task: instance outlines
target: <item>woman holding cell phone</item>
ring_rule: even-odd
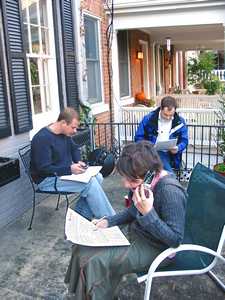
[[[129,224],[129,230],[126,235],[130,242],[130,246],[114,247],[92,247],[74,246],[70,264],[67,271],[65,282],[69,284],[68,288],[70,292],[75,293],[76,299],[84,299],[88,298],[93,300],[108,299],[114,299],[116,295],[116,289],[123,275],[130,273],[134,273],[147,271],[149,266],[158,254],[168,247],[176,247],[182,242],[184,231],[186,199],[186,192],[174,176],[163,169],[162,164],[158,155],[152,144],[146,141],[142,141],[137,143],[132,143],[125,146],[117,163],[117,169],[122,177],[122,182],[125,187],[133,191],[132,206],[111,217],[106,217],[100,220],[93,220],[93,223],[99,228],[103,228],[125,224]],[[164,260],[164,264],[168,264],[176,258]]]

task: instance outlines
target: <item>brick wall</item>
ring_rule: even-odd
[[[100,18],[101,43],[101,55],[102,55],[101,59],[102,65],[103,84],[104,96],[103,94],[104,102],[108,104],[109,104],[109,80],[108,76],[107,57],[107,45],[106,32],[108,24],[108,17],[106,16],[103,4],[104,1],[100,0],[84,0],[82,1],[81,2],[81,9],[84,10],[88,12],[92,15]],[[95,115],[97,122],[103,123],[105,122],[109,122],[110,118],[109,111]]]

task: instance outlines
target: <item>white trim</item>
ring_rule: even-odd
[[[94,18],[98,20],[98,21],[102,21],[102,18],[94,14],[94,13],[84,9],[82,12],[83,15],[86,15],[92,18]]]
[[[101,21],[102,21],[100,17],[97,17],[89,12],[83,11],[82,13],[83,17],[83,21],[85,17],[86,16],[95,20],[97,25],[97,31],[98,47],[99,65],[100,72],[101,90],[101,101],[93,104],[89,103],[92,110],[96,109],[93,107],[98,104],[105,104],[104,84],[103,75],[103,64],[102,53],[102,49],[101,30]],[[88,92],[87,94],[87,102],[88,100]],[[85,47],[85,43],[84,46],[85,50],[86,49]],[[85,57],[85,62],[86,60],[86,55]],[[93,111],[92,113],[94,114]]]
[[[91,111],[93,115],[95,115],[109,111],[109,104],[96,103],[96,104],[91,105],[91,109],[92,109]]]
[[[46,46],[50,54],[41,53],[42,47],[42,40],[40,40],[40,53],[30,53],[26,54],[28,65],[30,95],[31,95],[30,99],[31,103],[32,111],[33,129],[29,132],[30,138],[40,129],[50,123],[55,121],[59,113],[60,109],[59,104],[58,85],[57,72],[55,50],[55,41],[53,21],[53,17],[52,4],[50,0],[46,0],[46,4],[48,25],[48,38]],[[32,92],[32,86],[29,59],[33,58],[37,59],[39,67],[39,81],[41,97],[41,103],[43,112],[34,114],[34,110]],[[28,23],[29,45],[31,50],[32,47],[29,22]],[[48,89],[45,101],[43,97],[44,89],[47,84]],[[45,83],[44,85],[43,78],[43,72],[45,72]],[[39,32],[39,38],[41,27],[40,23],[38,24]],[[40,20],[40,12],[38,11],[39,22]],[[49,111],[47,106],[51,106]]]
[[[114,10],[115,14],[125,14],[135,12],[135,13],[142,12],[147,12],[151,11],[156,12],[174,10],[183,10],[192,8],[193,9],[209,8],[216,7],[220,8],[220,6],[224,6],[225,2],[224,1],[220,1],[202,0],[198,1],[194,0],[185,1],[187,0],[171,1],[172,0],[168,1],[127,1],[127,3],[121,2],[123,3],[118,3],[121,1],[115,1],[114,6]],[[106,5],[105,4],[106,13],[108,14],[110,13]]]
[[[121,101],[120,102],[121,106],[130,105],[128,104],[133,104],[135,101],[134,97],[126,96],[128,97],[124,97],[120,98]]]

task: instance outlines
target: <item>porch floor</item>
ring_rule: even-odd
[[[0,299],[15,299],[19,300],[40,299],[47,299],[51,300],[62,299],[68,300],[72,298],[66,294],[66,287],[64,283],[64,276],[69,262],[71,251],[71,245],[64,240],[65,201],[61,202],[59,211],[55,211],[56,198],[50,196],[37,206],[33,226],[33,230],[27,232],[27,227],[31,213],[31,211],[27,212],[23,217],[1,231],[0,240],[0,264],[1,268],[0,277]],[[152,295],[152,299],[168,300],[179,299],[187,300],[185,299],[199,300],[211,299],[215,300],[224,299],[224,294],[207,275],[195,276],[173,278],[159,278],[153,280]],[[113,206],[118,210],[123,209],[123,196],[127,192],[121,187],[119,175],[112,175],[104,181],[104,188]],[[136,300],[143,299],[144,291],[144,284],[132,286],[124,286],[121,283],[120,300]],[[225,270],[218,266],[216,272],[225,282]]]

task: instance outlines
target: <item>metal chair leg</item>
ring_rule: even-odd
[[[32,226],[35,210],[35,203],[36,205],[35,197],[35,193],[34,191],[32,205],[33,205],[32,210],[32,214],[30,222],[28,229],[29,230],[33,229],[32,228]]]
[[[221,280],[217,277],[213,271],[210,271],[207,273],[212,280],[225,292],[225,284],[221,281],[223,280]]]
[[[58,196],[57,205],[55,210],[58,210],[59,209],[59,205],[60,197],[61,196],[59,192]]]
[[[66,212],[68,210],[69,204],[69,200],[67,194],[65,195],[67,204]]]

